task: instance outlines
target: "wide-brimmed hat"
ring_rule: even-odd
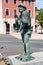
[[[26,8],[24,4],[20,4],[19,6],[18,4],[18,7],[22,7],[26,9]]]

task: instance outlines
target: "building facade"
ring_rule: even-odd
[[[20,3],[24,3],[27,9],[30,13],[31,17],[31,23],[33,27],[33,31],[35,28],[35,0],[0,0],[0,6],[1,4],[0,11],[0,16],[1,14],[0,19],[1,17],[0,22],[0,30],[1,32],[0,33],[10,33],[14,32],[14,28],[13,28],[15,21],[14,15],[15,9],[18,16],[19,15],[21,14],[18,12],[18,6]]]

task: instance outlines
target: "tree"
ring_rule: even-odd
[[[39,13],[38,14],[37,16],[36,14],[36,20],[40,21],[38,22],[41,27],[41,33],[42,33],[43,21],[43,9],[40,9]]]

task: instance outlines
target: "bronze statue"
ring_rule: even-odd
[[[25,4],[20,4],[18,7],[19,12],[21,13],[19,17],[18,18],[18,23],[20,26],[19,25],[19,30],[17,30],[21,32],[21,35],[24,46],[24,54],[19,55],[21,56],[15,57],[23,61],[27,61],[32,59],[32,57],[30,55],[30,51],[29,38],[31,37],[32,31],[31,22],[31,18],[29,12],[27,11],[25,6],[23,5]]]

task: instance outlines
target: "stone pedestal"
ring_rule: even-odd
[[[18,55],[7,56],[9,57],[9,60],[10,58],[13,64],[14,65],[43,65],[43,52],[38,52],[36,53],[32,53],[31,56],[35,58],[35,59],[25,62],[15,59],[15,57],[20,56]]]

